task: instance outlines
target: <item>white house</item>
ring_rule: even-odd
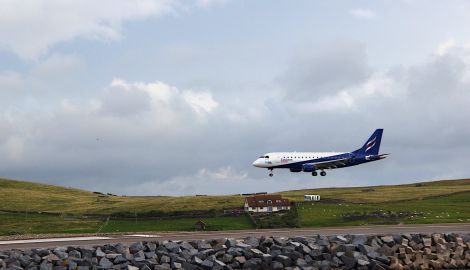
[[[245,198],[244,209],[249,212],[275,212],[283,210],[290,210],[290,204],[288,199],[283,199],[281,195],[256,195],[254,196]]]

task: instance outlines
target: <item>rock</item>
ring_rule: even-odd
[[[113,260],[118,257],[121,256],[122,258],[122,255],[118,253],[108,253],[110,254],[106,254],[105,257],[109,259]]]
[[[261,257],[265,254],[262,252],[258,249],[252,248],[254,249],[251,249],[251,252],[257,257]]]
[[[246,269],[257,269],[260,264],[261,266],[262,260],[259,258],[253,258],[249,260],[248,260],[243,264],[243,268]]]
[[[172,269],[182,269],[182,264],[177,262],[173,262],[172,265],[171,263]]]
[[[180,245],[174,242],[168,242],[163,245],[165,248],[171,252],[175,253],[179,253],[180,251]]]
[[[77,250],[73,250],[69,252],[68,255],[70,257],[77,258],[81,258],[81,252]]]
[[[214,265],[215,264],[211,261],[206,259],[207,260],[205,260],[201,263],[201,267],[203,267],[205,269],[212,269]]]
[[[154,242],[149,242],[145,244],[145,245],[149,251],[155,251],[157,247],[157,244]]]
[[[275,260],[280,262],[285,266],[290,266],[291,264],[292,263],[290,258],[284,255],[278,255],[275,259]]]
[[[197,246],[199,250],[210,249],[212,249],[212,246],[208,243],[204,241],[198,241],[198,242]]]
[[[233,259],[240,264],[242,264],[246,262],[246,258],[243,256],[238,256]]]
[[[349,256],[344,255],[340,257],[340,258],[343,263],[345,268],[348,269],[354,269],[356,265],[356,259],[354,258],[349,257]]]
[[[179,245],[182,250],[190,250],[194,249],[194,246],[193,246],[189,243],[185,241],[184,241],[179,244],[181,245]]]
[[[348,239],[341,235],[338,235],[333,239],[338,240],[345,243],[348,242]]]
[[[295,263],[297,266],[302,267],[306,266],[307,264],[307,263],[304,259],[300,258],[298,258]]]
[[[216,259],[215,261],[214,259],[214,265],[217,266],[221,267],[225,267],[227,265],[225,263],[221,261]]]
[[[129,261],[121,255],[113,259],[114,264],[119,264]]]
[[[107,269],[109,269],[113,267],[114,265],[110,260],[105,257],[103,257],[99,262],[99,264],[102,268]]]
[[[284,269],[284,267],[282,263],[277,261],[273,261],[271,264],[271,269],[279,270]]]
[[[59,261],[60,259],[54,254],[52,253],[42,258],[44,261],[51,262]]]
[[[258,238],[254,237],[249,237],[245,239],[244,238],[244,243],[250,245],[252,247],[257,247],[259,246],[259,242]]]
[[[44,260],[40,265],[40,270],[52,270],[52,264],[47,262],[47,260]]]
[[[442,263],[440,261],[436,260],[432,260],[429,262],[431,266],[435,269],[441,269],[442,267]]]
[[[235,239],[231,238],[227,238],[225,242],[225,244],[227,248],[234,247],[235,247],[237,243]]]
[[[156,265],[154,268],[154,270],[170,270],[171,268],[169,264],[165,264],[163,265]]]
[[[238,247],[244,249],[248,249],[252,247],[252,246],[242,242],[238,243],[237,242],[236,247]]]
[[[160,263],[169,263],[171,262],[171,258],[169,256],[165,256],[165,255],[160,258]]]
[[[274,237],[273,240],[275,244],[281,246],[285,246],[288,240],[286,239],[288,238],[280,237]]]
[[[95,256],[98,257],[105,257],[106,254],[100,249],[102,248],[97,248],[95,252]]]
[[[142,242],[136,242],[138,243],[134,243],[129,246],[129,249],[131,253],[132,254],[136,253],[140,251],[144,251],[145,249],[145,247]]]
[[[388,236],[382,236],[381,239],[382,241],[390,246],[394,245],[395,242],[393,236],[386,235]]]
[[[269,237],[267,238],[266,238],[259,244],[266,247],[269,247],[273,245],[274,243],[273,239]]]
[[[371,263],[367,260],[362,259],[358,259],[357,262],[358,265],[361,266],[366,266],[370,264]]]
[[[354,235],[353,234],[351,243],[356,246],[363,245],[365,245],[367,241],[367,236],[365,235]]]

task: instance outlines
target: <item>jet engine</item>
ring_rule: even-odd
[[[316,170],[315,167],[315,165],[310,163],[306,163],[308,164],[303,164],[302,167],[302,171],[305,172],[312,172]]]

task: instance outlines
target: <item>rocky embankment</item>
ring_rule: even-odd
[[[0,269],[36,269],[40,270],[55,269],[59,270],[74,269],[82,270],[95,269],[127,269],[131,270],[172,269],[413,269],[470,268],[470,234],[436,234],[430,235],[412,234],[403,235],[366,236],[362,235],[297,237],[291,238],[264,237],[260,238],[251,237],[243,239],[220,239],[204,241],[184,241],[140,242],[130,245],[116,244],[93,247],[60,247],[53,249],[40,249],[0,251]]]

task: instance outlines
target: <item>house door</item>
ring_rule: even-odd
[[[272,206],[268,206],[268,212],[272,212],[273,208]]]

